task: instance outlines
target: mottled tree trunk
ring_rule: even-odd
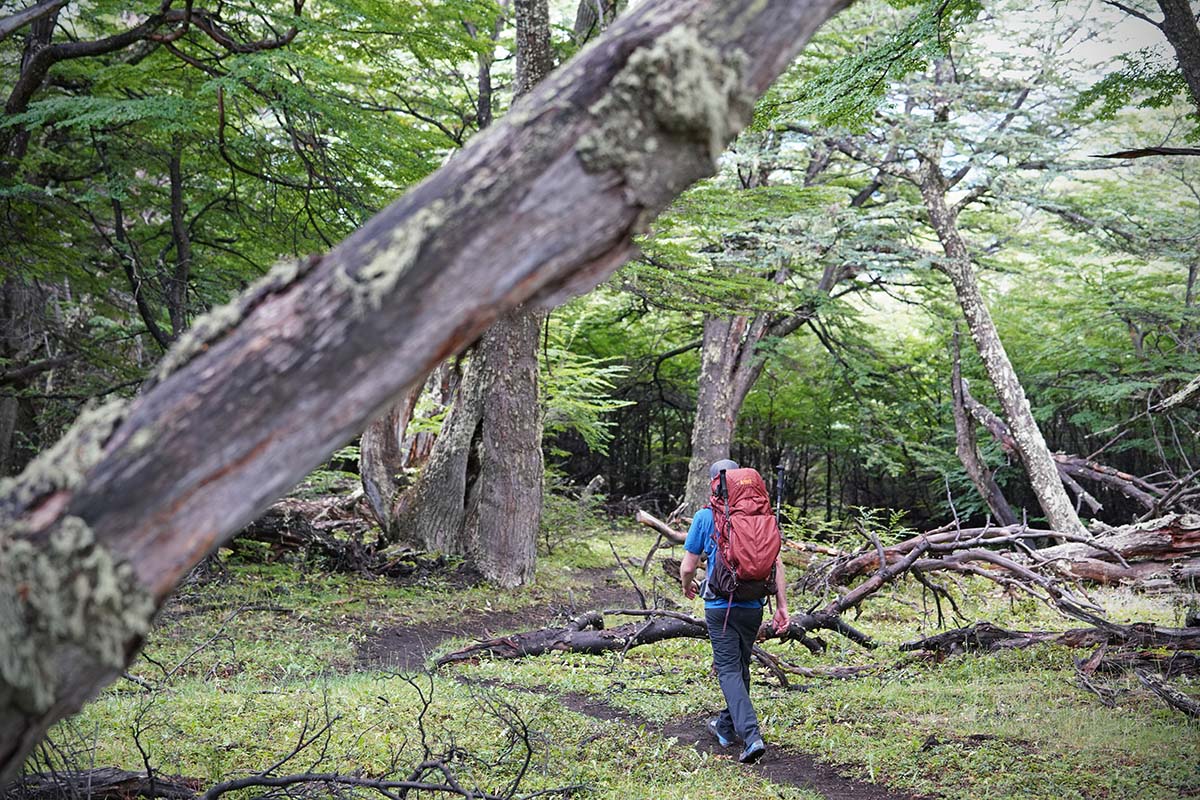
[[[373,420],[364,430],[360,438],[359,474],[365,498],[380,527],[382,538],[389,543],[399,541],[401,535],[394,512],[398,492],[402,490],[403,484],[399,477],[406,461],[403,440],[422,388],[414,388],[409,390],[381,416]]]
[[[745,317],[724,317],[706,316],[704,323],[700,376],[698,380],[696,413],[691,438],[692,447],[684,501],[689,514],[707,503],[710,496],[709,466],[714,462],[729,457],[737,416],[750,386],[761,371],[761,358],[755,360],[753,352],[765,327],[763,319],[751,320]]]
[[[931,224],[939,239],[946,255],[941,267],[950,278],[969,330],[1000,403],[1002,412],[1012,431],[1021,460],[1024,465],[1032,487],[1050,527],[1059,532],[1083,536],[1087,534],[1062,484],[1054,460],[1032,413],[1027,397],[1004,348],[981,293],[967,246],[957,228],[957,214],[946,203],[946,182],[938,166],[923,157],[919,175],[919,186]]]
[[[18,478],[0,486],[0,751],[0,784],[12,777],[46,731],[117,677],[140,647],[154,613],[189,571],[443,360],[475,340],[499,315],[526,302],[548,308],[603,281],[635,252],[632,238],[683,189],[713,172],[721,149],[750,118],[753,102],[845,0],[645,0],[617,22],[598,44],[585,50],[435,173],[326,254],[279,267],[229,304],[199,319],[164,358],[158,373],[135,400],[91,411]],[[649,135],[657,142],[652,154],[638,147]]]
[[[543,482],[537,352],[543,313],[519,308],[496,323],[480,339],[446,428],[453,432],[440,438],[397,527],[412,531],[418,543],[427,548],[465,556],[484,578],[506,587],[521,585],[533,579],[542,504]],[[515,4],[517,52],[515,95],[520,98],[553,69],[547,0],[517,0]]]

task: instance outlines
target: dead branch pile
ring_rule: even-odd
[[[983,561],[1025,578],[1031,570],[1055,577],[1149,587],[1169,581],[1182,586],[1200,576],[1200,514],[1173,514],[1154,520],[1105,530],[1086,538],[1018,525],[955,529],[946,527],[925,533],[881,549],[872,547],[824,561],[806,577],[810,584],[844,585],[879,566],[881,557],[889,564],[901,560],[924,540],[930,542],[932,552],[942,553],[943,560],[954,554],[942,567],[924,560],[914,566],[916,574],[944,568],[961,572],[978,572],[978,567],[968,567],[968,562]],[[1049,539],[1059,539],[1062,544],[1041,548],[1037,546]],[[1012,563],[1020,565],[1020,570],[1011,570]],[[965,551],[975,549],[974,553],[966,556]]]
[[[427,553],[402,546],[381,547],[363,537],[369,523],[357,505],[357,497],[310,501],[288,498],[275,503],[260,517],[240,532],[230,545],[243,559],[256,560],[268,555],[272,560],[287,554],[298,554],[332,571],[395,578],[411,578],[445,571],[450,565],[445,556]],[[268,553],[260,552],[265,547]]]

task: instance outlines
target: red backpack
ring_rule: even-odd
[[[710,582],[713,592],[720,597],[728,597],[735,601],[758,600],[776,593],[775,566],[781,547],[781,533],[771,509],[769,496],[763,478],[754,468],[739,468],[724,472],[728,498],[720,497],[719,478],[714,481],[710,508],[713,513],[717,546]]]

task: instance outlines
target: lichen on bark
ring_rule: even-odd
[[[361,313],[377,310],[415,262],[430,233],[444,222],[446,203],[440,199],[418,210],[393,230],[388,240],[377,245],[365,263],[356,269],[339,272],[336,277],[339,284],[351,293],[355,310]]]
[[[746,123],[751,107],[744,99],[739,71],[746,58],[741,54],[723,54],[686,26],[678,26],[663,34],[650,46],[634,52],[612,82],[611,91],[588,109],[597,127],[580,139],[576,152],[587,171],[596,172],[611,169],[621,173],[636,202],[646,208],[659,209],[684,186],[699,177],[695,174],[664,177],[660,153],[666,144],[683,145],[690,157],[698,156],[698,169],[710,175],[727,142]]]
[[[239,324],[251,310],[269,296],[287,289],[310,271],[320,260],[319,255],[296,259],[287,259],[280,262],[233,300],[208,312],[195,320],[185,333],[181,336],[162,359],[150,382],[143,390],[156,383],[160,382],[187,364]]]
[[[79,485],[86,474],[101,458],[104,446],[124,417],[126,405],[125,400],[114,400],[100,406],[84,410],[64,436],[50,448],[37,456],[18,477],[0,480],[0,523],[14,518],[39,499],[58,491],[71,491]]]
[[[117,562],[107,549],[97,544],[91,528],[79,517],[64,517],[43,546],[13,535],[11,530],[0,533],[0,706],[15,707],[28,714],[44,712],[57,700],[57,660],[88,655],[100,666],[118,670],[124,666],[130,647],[148,632],[155,609],[151,596],[137,583],[131,565]]]

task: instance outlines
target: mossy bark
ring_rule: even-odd
[[[68,516],[82,520],[114,565],[129,565],[132,592],[160,605],[194,565],[251,520],[447,357],[469,346],[499,317],[524,303],[543,308],[596,285],[632,255],[632,236],[685,187],[714,171],[714,150],[747,122],[751,103],[788,64],[820,24],[849,2],[838,0],[648,0],[631,10],[601,39],[515,104],[511,114],[471,141],[454,159],[325,255],[280,270],[228,306],[198,321],[172,350],[168,367],[116,419],[89,423],[106,429],[103,437],[70,436],[80,447],[59,451],[73,469],[48,482],[54,468],[0,488],[0,532],[45,552]],[[97,657],[73,658],[64,646],[51,704],[41,711],[21,712],[10,695],[0,701],[0,783],[13,775],[44,732],[120,673]],[[603,126],[596,109],[605,109],[604,129],[624,123],[647,128],[656,142],[653,158],[632,158],[603,166],[583,156],[583,141]],[[716,92],[702,65],[722,65],[735,76],[728,93]],[[684,105],[703,94],[702,114],[648,105],[649,99]],[[126,659],[140,647],[140,632],[132,625],[123,638]],[[687,86],[664,92],[664,74]],[[0,585],[7,598],[19,597],[14,586]]]

